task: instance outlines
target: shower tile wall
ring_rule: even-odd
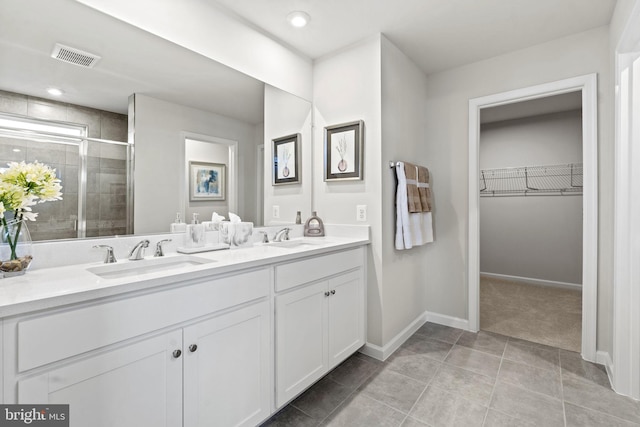
[[[39,213],[38,221],[28,224],[34,240],[44,240],[77,237],[74,225],[77,215],[79,159],[78,148],[74,146],[64,145],[10,138],[0,138],[0,166],[10,161],[32,161],[36,160],[56,168],[63,184],[63,200],[34,206],[34,211]],[[87,237],[106,236],[126,233],[126,195],[127,147],[103,143],[90,142],[88,148],[87,201]],[[127,142],[127,116],[110,112],[13,93],[0,91],[0,112],[20,115],[41,119],[59,121],[87,126],[89,137],[109,140]],[[16,147],[22,151],[15,152]]]

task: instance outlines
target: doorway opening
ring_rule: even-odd
[[[493,107],[504,105],[512,105],[520,102],[575,92],[579,92],[581,96],[583,187],[582,207],[583,215],[581,220],[582,234],[582,259],[591,261],[582,263],[582,315],[581,354],[585,360],[595,361],[596,350],[597,269],[597,96],[596,74],[593,74],[473,99],[469,103],[469,258],[468,267],[469,299],[468,309],[469,317],[469,328],[474,331],[478,331],[480,327],[480,205],[481,176],[480,171],[480,139],[481,111]]]
[[[481,115],[479,160],[480,172],[480,329],[495,333],[577,352],[581,352],[582,274],[582,204],[583,176],[582,153],[582,97],[579,91],[483,109]]]

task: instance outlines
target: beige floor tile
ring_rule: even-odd
[[[430,384],[430,385],[484,406],[487,406],[490,400],[493,387],[495,381],[490,377],[452,366],[444,365],[438,372]]]
[[[481,405],[467,400],[453,394],[448,393],[435,387],[431,386],[425,391],[411,411],[410,416],[435,427],[446,426],[482,426],[487,409],[487,407]]]
[[[564,423],[563,404],[561,400],[556,399],[504,383],[497,382],[491,401],[490,407],[515,418],[536,423],[538,425],[548,427],[558,426],[563,427]]]
[[[399,373],[383,370],[372,375],[358,390],[359,394],[364,394],[395,409],[407,414],[422,393],[426,387],[425,383],[408,377]]]
[[[508,360],[503,360],[498,377],[498,382],[503,382],[558,399],[562,399],[562,392],[561,377],[560,373],[554,370],[541,369]]]
[[[631,422],[640,423],[640,402],[617,394],[608,387],[604,387],[591,382],[583,381],[573,378],[564,377],[563,380],[563,388],[564,398],[566,402],[582,407],[605,413]]]
[[[501,358],[462,346],[454,345],[450,352],[444,361],[444,363],[462,368],[494,378],[496,377],[500,366]]]

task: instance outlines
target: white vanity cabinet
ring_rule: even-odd
[[[148,425],[159,426],[180,426],[182,416],[182,360],[172,357],[172,352],[181,347],[182,339],[180,331],[174,331],[90,357],[47,369],[37,375],[18,380],[18,396],[17,403],[70,404],[70,426],[115,426],[132,427]]]
[[[184,426],[254,426],[269,416],[271,407],[272,384],[271,377],[272,373],[270,309],[268,301],[262,302],[197,324],[184,329],[184,342],[186,347],[184,357]]]
[[[276,406],[280,407],[304,390],[353,353],[365,343],[364,248],[359,248],[276,266],[275,275],[276,294],[275,298],[276,336]]]
[[[3,368],[10,378],[5,378],[5,399],[15,395],[15,403],[69,403],[72,426],[233,426],[253,426],[268,417],[271,411],[272,382],[271,325],[269,290],[271,279],[270,269],[265,269],[178,287],[167,290],[21,318],[4,320],[5,345],[16,342],[17,351],[6,358]]]

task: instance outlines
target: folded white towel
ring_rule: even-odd
[[[396,172],[398,183],[396,198],[396,225],[395,248],[399,250],[410,249],[414,246],[418,246],[433,242],[432,213],[428,212],[409,213],[407,199],[407,182],[403,162],[396,163]]]

